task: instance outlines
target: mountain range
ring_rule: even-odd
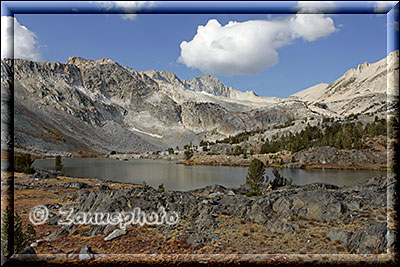
[[[1,63],[2,75],[1,74],[2,91],[12,87],[12,75],[14,88],[14,142],[16,150],[40,154],[76,153],[80,151],[106,153],[113,150],[121,152],[135,152],[154,151],[191,143],[195,144],[204,139],[212,141],[242,132],[282,124],[290,120],[299,126],[306,120],[320,120],[325,117],[344,118],[352,114],[361,115],[365,117],[384,116],[394,110],[398,92],[398,63],[399,51],[396,50],[383,59],[375,63],[365,63],[349,70],[335,81],[329,84],[321,83],[285,98],[271,97],[261,97],[251,91],[243,92],[225,85],[214,76],[206,75],[187,80],[181,80],[172,72],[151,70],[138,72],[109,59],[93,60],[70,56],[66,63],[52,62],[35,62],[18,59],[3,59]]]

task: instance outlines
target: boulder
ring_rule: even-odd
[[[14,255],[16,260],[18,261],[19,260],[24,262],[25,261],[39,261],[39,259],[35,251],[32,247],[28,246],[24,249],[24,250],[19,253]]]
[[[332,242],[338,241],[342,244],[344,245],[347,244],[349,236],[349,233],[345,231],[339,230],[332,230],[326,233],[325,232],[325,236],[329,238]]]
[[[371,254],[386,253],[387,247],[387,240],[386,236],[387,232],[387,227],[386,223],[381,223],[379,224],[375,224],[365,229],[358,230],[349,238],[348,245],[350,249],[350,253],[365,254]]]
[[[79,259],[82,260],[93,260],[94,258],[94,254],[91,249],[92,248],[88,246],[84,246],[86,247],[81,248],[79,254]]]
[[[127,233],[126,229],[120,230],[122,229],[115,229],[113,232],[106,237],[105,236],[104,241],[109,241],[126,234]]]
[[[67,182],[62,184],[64,188],[74,188],[78,189],[87,188],[91,188],[92,186],[88,184],[81,182]]]

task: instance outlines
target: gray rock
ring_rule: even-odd
[[[221,238],[217,236],[213,233],[209,233],[211,234],[208,234],[208,238],[209,238],[213,241],[217,241]]]
[[[32,247],[28,246],[24,249],[24,250],[17,254],[15,258],[22,261],[38,261],[39,259],[35,251]]]
[[[62,205],[58,203],[54,203],[52,204],[45,204],[44,206],[46,207],[50,210],[56,210],[62,207]]]
[[[103,234],[108,234],[114,231],[117,227],[118,226],[114,225],[108,224],[104,229]]]
[[[267,222],[268,218],[265,214],[257,212],[255,213],[251,213],[249,216],[250,220],[252,220],[256,223],[261,224],[265,224]]]
[[[52,253],[62,253],[64,252],[60,249],[54,249],[53,248]]]
[[[78,189],[87,188],[91,188],[92,186],[88,184],[81,182],[67,182],[62,184],[64,188],[74,188]]]
[[[120,229],[115,229],[113,232],[106,237],[105,236],[104,241],[109,241],[126,234],[127,233],[126,229],[122,230]]]
[[[110,187],[106,185],[102,184],[97,184],[97,187],[101,190],[110,190]]]
[[[281,197],[272,205],[272,209],[277,213],[281,214],[282,215],[288,215],[290,211],[292,204],[289,198],[287,197]]]
[[[241,194],[243,195],[247,193],[251,188],[252,187],[248,184],[243,184],[236,190],[235,191],[236,194]]]
[[[386,236],[387,230],[387,226],[385,222],[380,224],[375,224],[365,229],[359,230],[352,234],[348,241],[348,245],[351,253],[364,254],[371,254],[386,253],[387,245],[387,240]]]
[[[201,212],[199,216],[196,220],[195,222],[195,226],[198,231],[203,231],[207,230],[214,229],[217,227],[217,223],[214,217],[206,210],[202,212]]]
[[[195,234],[191,234],[186,240],[187,243],[194,247],[196,247],[202,244],[203,242],[203,237],[200,236]]]
[[[338,241],[342,244],[344,245],[347,244],[349,236],[349,233],[345,231],[340,230],[336,231],[337,230],[333,230],[326,233],[325,232],[325,236],[329,238],[332,242]]]
[[[235,193],[231,190],[229,190],[227,194],[227,196],[235,196]]]
[[[287,234],[293,233],[295,231],[299,229],[299,226],[296,224],[289,222],[285,219],[281,219],[277,218],[279,219],[269,221],[267,224],[267,226],[271,232]]]
[[[301,151],[294,153],[292,157],[289,161],[293,161],[297,163],[304,164],[331,164],[345,166],[349,166],[350,164],[357,165],[361,165],[373,163],[386,164],[387,159],[386,157],[386,153],[382,152],[369,151],[363,150],[358,150],[354,149],[350,151],[345,150],[341,150],[334,147],[315,147],[307,150]]]
[[[94,258],[94,254],[91,249],[92,248],[88,246],[84,246],[86,247],[81,248],[79,254],[79,259],[82,260],[93,260]]]

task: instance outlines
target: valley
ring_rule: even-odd
[[[171,72],[154,70],[139,72],[123,66],[109,59],[95,60],[72,57],[65,63],[42,63],[15,59],[13,73],[10,67],[11,60],[2,60],[2,86],[7,89],[11,83],[11,76],[14,72],[14,139],[15,151],[40,156],[53,156],[58,155],[78,157],[82,155],[106,155],[113,151],[120,153],[151,153],[177,147],[181,150],[187,145],[197,146],[202,142],[214,142],[246,132],[260,131],[240,146],[250,146],[246,152],[258,154],[264,142],[289,133],[297,133],[305,129],[307,125],[316,126],[323,130],[323,122],[329,120],[341,123],[350,122],[358,122],[364,125],[374,122],[374,118],[389,118],[395,111],[395,106],[398,96],[398,90],[395,79],[398,72],[398,49],[387,57],[375,63],[365,63],[348,71],[336,81],[330,84],[321,84],[302,91],[287,98],[261,97],[250,91],[244,92],[225,86],[216,77],[205,75],[189,80],[181,80]]]

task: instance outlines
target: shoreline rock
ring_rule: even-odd
[[[249,197],[245,196],[245,187],[233,190],[217,185],[208,186],[203,188],[187,191],[170,191],[160,192],[153,188],[144,189],[140,187],[111,190],[88,191],[84,189],[71,193],[68,198],[76,203],[75,207],[77,212],[105,212],[128,211],[138,206],[142,211],[151,212],[156,212],[159,207],[164,206],[167,212],[172,211],[177,212],[181,218],[190,223],[195,234],[190,241],[194,244],[198,244],[198,236],[202,236],[219,228],[217,217],[221,214],[226,214],[240,218],[246,222],[252,222],[269,227],[272,232],[284,234],[296,232],[300,229],[299,221],[310,222],[320,224],[339,220],[347,222],[360,220],[364,220],[366,212],[365,208],[383,210],[386,206],[386,197],[385,190],[388,184],[386,176],[378,176],[358,185],[341,187],[328,184],[317,183],[305,185],[291,185],[268,191],[266,195]],[[352,253],[383,253],[385,237],[379,235],[386,231],[386,223],[371,223],[368,228],[352,233],[341,231],[331,231],[325,234],[330,240],[348,246]],[[91,236],[107,232],[103,226],[94,226],[87,235]],[[116,229],[104,239],[110,240],[127,233],[122,230]],[[170,231],[170,227],[164,226],[154,226],[166,234]],[[372,239],[377,244],[371,247]]]

